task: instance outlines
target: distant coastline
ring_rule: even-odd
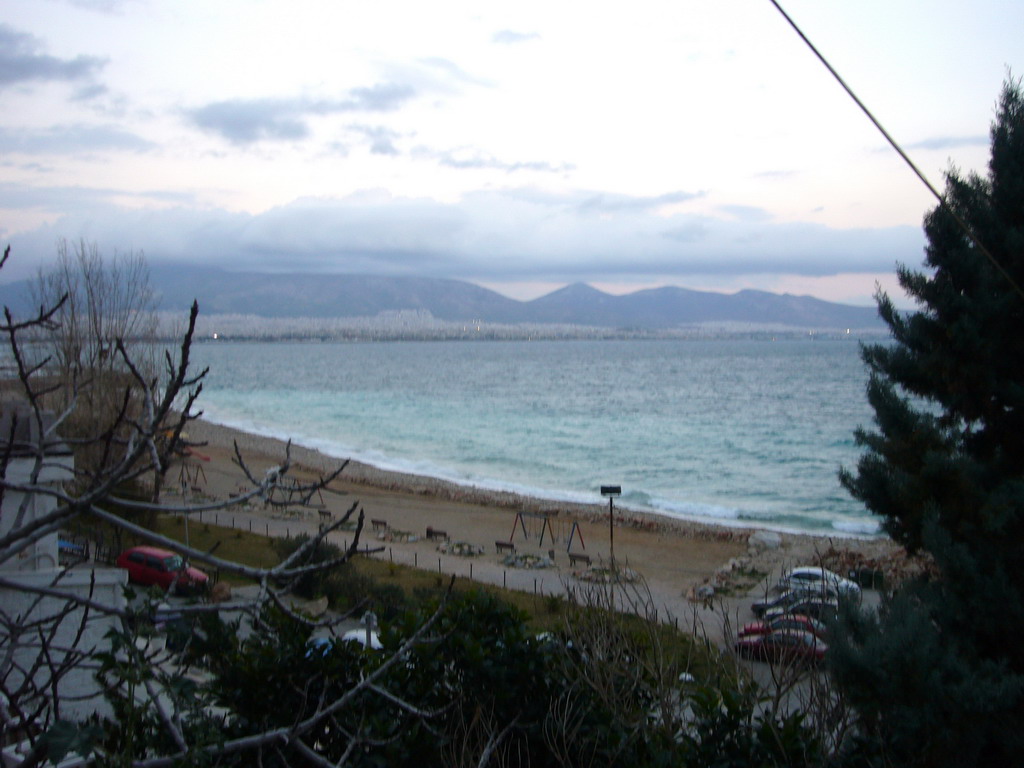
[[[202,336],[222,334],[235,339],[415,340],[570,338],[600,339],[697,338],[803,333],[856,334],[886,332],[875,307],[835,303],[811,297],[747,289],[729,294],[667,286],[611,295],[584,283],[567,285],[535,299],[520,301],[464,280],[351,274],[233,272],[194,264],[155,263],[149,268],[154,300],[161,311],[165,336],[177,336],[192,305],[198,303]],[[0,285],[0,303],[29,313],[30,280]]]
[[[877,328],[809,328],[772,324],[716,321],[671,328],[618,328],[568,324],[539,324],[444,321],[423,310],[384,312],[372,317],[321,318],[317,317],[268,318],[255,315],[226,314],[198,315],[196,327],[196,341],[309,342],[389,341],[473,341],[674,340],[747,340],[866,339],[877,340],[888,335],[888,331]],[[183,318],[179,312],[158,312],[160,338],[168,342],[180,338]]]

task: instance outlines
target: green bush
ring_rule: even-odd
[[[293,590],[298,596],[310,599],[326,597],[330,606],[338,610],[365,609],[374,611],[382,620],[392,619],[405,608],[407,601],[403,590],[398,586],[381,584],[369,576],[361,573],[349,563],[345,563],[305,574],[296,581]],[[309,565],[327,562],[341,557],[345,553],[339,546],[321,541],[298,565]],[[311,538],[306,535],[291,539],[277,539],[274,544],[275,550],[282,559],[287,558]]]
[[[331,602],[331,596],[327,590],[336,591],[336,587],[328,587],[329,582],[340,572],[340,566],[316,569],[297,578],[292,588],[295,594],[306,599],[315,599],[326,595]],[[297,567],[314,565],[338,559],[343,555],[343,550],[336,545],[321,541],[293,565]],[[311,540],[306,534],[294,538],[274,540],[274,549],[283,561]]]

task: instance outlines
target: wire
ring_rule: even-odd
[[[951,216],[971,241],[985,256],[1020,296],[1024,299],[1024,291],[1007,271],[978,239],[967,224],[950,206],[889,133],[885,129],[827,60],[776,0],[769,0],[799,36],[863,112],[936,199],[941,207]]]

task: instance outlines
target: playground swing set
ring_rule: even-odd
[[[189,490],[199,492],[207,482],[206,475],[201,462],[209,462],[211,458],[186,447],[182,452],[178,480],[183,490]]]
[[[585,543],[583,539],[582,532],[577,521],[572,521],[570,526],[569,521],[561,520],[552,520],[552,516],[547,514],[521,511],[516,513],[509,542],[513,541],[517,528],[521,530],[524,539],[529,540],[532,532],[534,536],[539,536],[539,546],[543,546],[545,535],[549,536],[552,543],[557,543],[560,537],[566,539],[566,553],[571,550],[573,539],[578,537],[581,547],[585,549]]]

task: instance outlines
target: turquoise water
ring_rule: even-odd
[[[212,368],[200,403],[208,419],[254,432],[287,438],[336,456],[481,487],[515,491],[551,499],[600,502],[600,484],[622,485],[621,505],[687,519],[831,534],[869,534],[878,530],[874,519],[838,485],[837,469],[856,463],[853,429],[872,422],[865,396],[866,375],[855,341],[668,341],[250,343],[212,342],[195,346],[196,364]]]

